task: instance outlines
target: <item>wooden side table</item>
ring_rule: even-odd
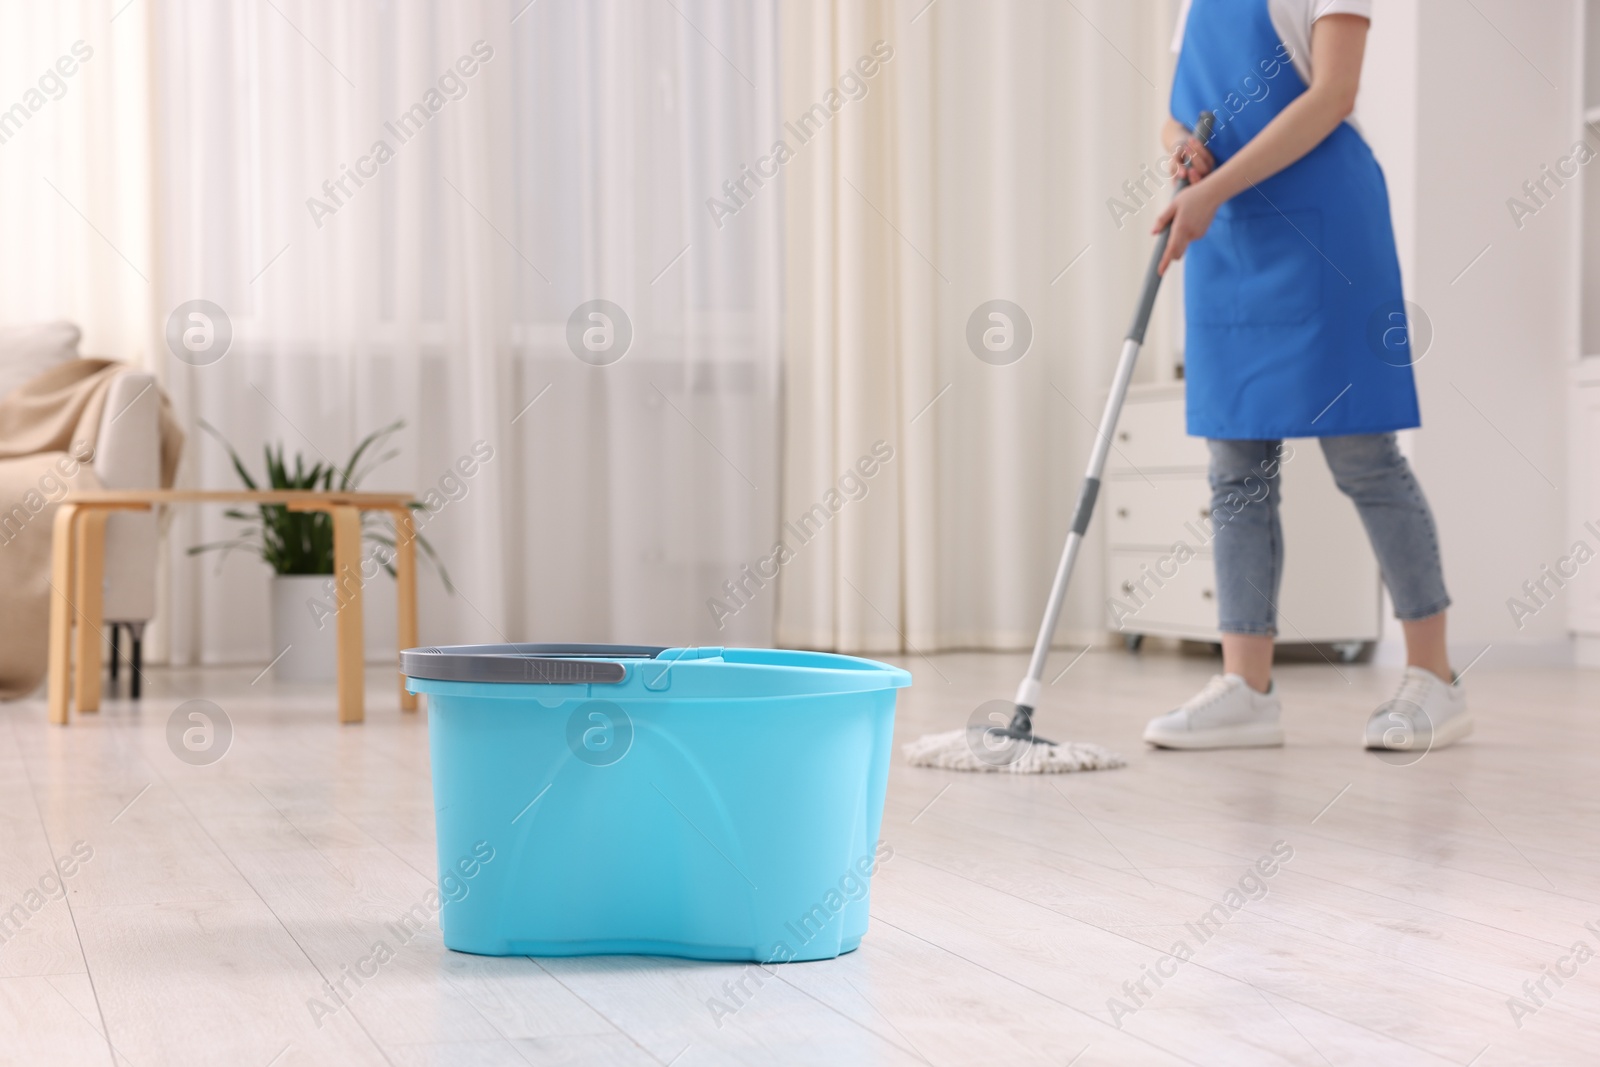
[[[104,531],[109,513],[119,510],[148,510],[157,505],[212,503],[256,505],[280,504],[294,510],[327,512],[333,522],[338,704],[340,723],[361,722],[364,717],[364,657],[361,558],[361,513],[378,510],[392,515],[395,525],[399,649],[417,646],[416,575],[416,536],[408,494],[309,491],[175,490],[106,490],[69,493],[58,506],[53,527],[47,692],[50,721],[67,725],[75,661],[77,707],[80,713],[98,711],[100,696]],[[417,696],[406,691],[404,677],[399,678],[401,709],[415,711]]]

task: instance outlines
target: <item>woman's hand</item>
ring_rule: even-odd
[[[1169,177],[1186,179],[1192,184],[1199,182],[1215,168],[1215,161],[1209,150],[1192,135],[1186,135],[1172,148],[1169,160]]]
[[[1173,119],[1168,119],[1163,131],[1163,141],[1168,153],[1165,168],[1169,177],[1186,179],[1192,184],[1198,182],[1215,168],[1215,160],[1207,148],[1201,144],[1189,129]]]
[[[1192,185],[1178,192],[1156,219],[1152,232],[1156,234],[1170,224],[1171,232],[1166,248],[1158,266],[1158,273],[1163,275],[1171,262],[1182,258],[1189,243],[1204,236],[1210,226],[1220,202],[1212,195],[1211,187],[1214,183]]]

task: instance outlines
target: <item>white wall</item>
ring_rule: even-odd
[[[1527,620],[1519,632],[1505,603],[1562,552],[1565,507],[1565,383],[1572,342],[1571,232],[1577,221],[1576,183],[1571,183],[1518,230],[1505,202],[1570,148],[1576,128],[1573,43],[1578,27],[1576,3],[1541,3],[1537,18],[1510,0],[1392,0],[1378,7],[1358,115],[1387,173],[1408,298],[1422,305],[1434,327],[1434,343],[1417,368],[1424,426],[1408,443],[1414,464],[1436,513],[1452,598],[1452,642],[1469,657],[1491,643],[1499,661],[1566,654],[1566,613],[1558,605]]]

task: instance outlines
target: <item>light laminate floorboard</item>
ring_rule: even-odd
[[[1093,651],[1046,689],[1040,731],[1112,744],[1131,759],[1126,770],[1049,779],[964,775],[910,768],[895,756],[882,834],[895,850],[875,879],[871,930],[861,950],[834,961],[775,968],[733,1016],[717,1019],[707,1005],[744,967],[654,958],[494,959],[450,953],[430,925],[329,1015],[310,1009],[433,884],[435,863],[426,715],[401,716],[389,679],[373,674],[364,725],[338,727],[329,691],[252,681],[258,670],[150,670],[142,704],[114,698],[64,731],[47,725],[41,700],[0,705],[0,910],[22,901],[76,844],[93,851],[0,945],[0,1064],[486,1065],[965,1064],[1319,1064],[1592,1064],[1600,1041],[1600,962],[1590,961],[1518,1026],[1506,1003],[1582,940],[1599,949],[1600,873],[1600,757],[1593,739],[1600,671],[1499,668],[1489,654],[1467,679],[1479,731],[1468,743],[1415,760],[1375,757],[1356,745],[1367,712],[1389,694],[1398,672],[1369,665],[1287,664],[1279,670],[1290,742],[1282,751],[1148,752],[1137,739],[1145,718],[1186,698],[1216,666],[1204,657]],[[898,708],[897,741],[961,724],[978,704],[1010,693],[1022,656],[955,654],[903,660],[917,680]],[[226,708],[236,733],[226,758],[203,768],[174,759],[165,737],[171,709],[200,695]],[[1279,840],[1295,851],[1258,897],[1200,939],[1192,926]],[[1150,973],[1180,942],[1193,951],[1157,984]]]

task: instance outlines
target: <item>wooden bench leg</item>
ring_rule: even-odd
[[[52,530],[51,587],[47,681],[47,698],[49,718],[53,724],[68,725],[71,676],[71,643],[74,608],[72,582],[76,547],[74,543],[78,511],[77,504],[61,503],[56,510]]]
[[[98,711],[101,696],[104,554],[105,532],[109,515],[105,510],[90,508],[80,512],[76,541],[74,586],[76,593],[75,694],[77,710],[81,713]]]
[[[334,574],[337,609],[336,621],[337,679],[339,718],[340,723],[362,722],[364,718],[364,655],[361,562],[361,513],[358,507],[339,505],[329,509],[334,533]]]
[[[416,534],[411,509],[402,509],[394,513],[396,550],[397,602],[398,611],[397,632],[399,650],[418,647],[417,587],[416,566]],[[403,674],[399,677],[400,704],[402,711],[416,711],[418,706],[417,695],[406,690],[406,680]]]

